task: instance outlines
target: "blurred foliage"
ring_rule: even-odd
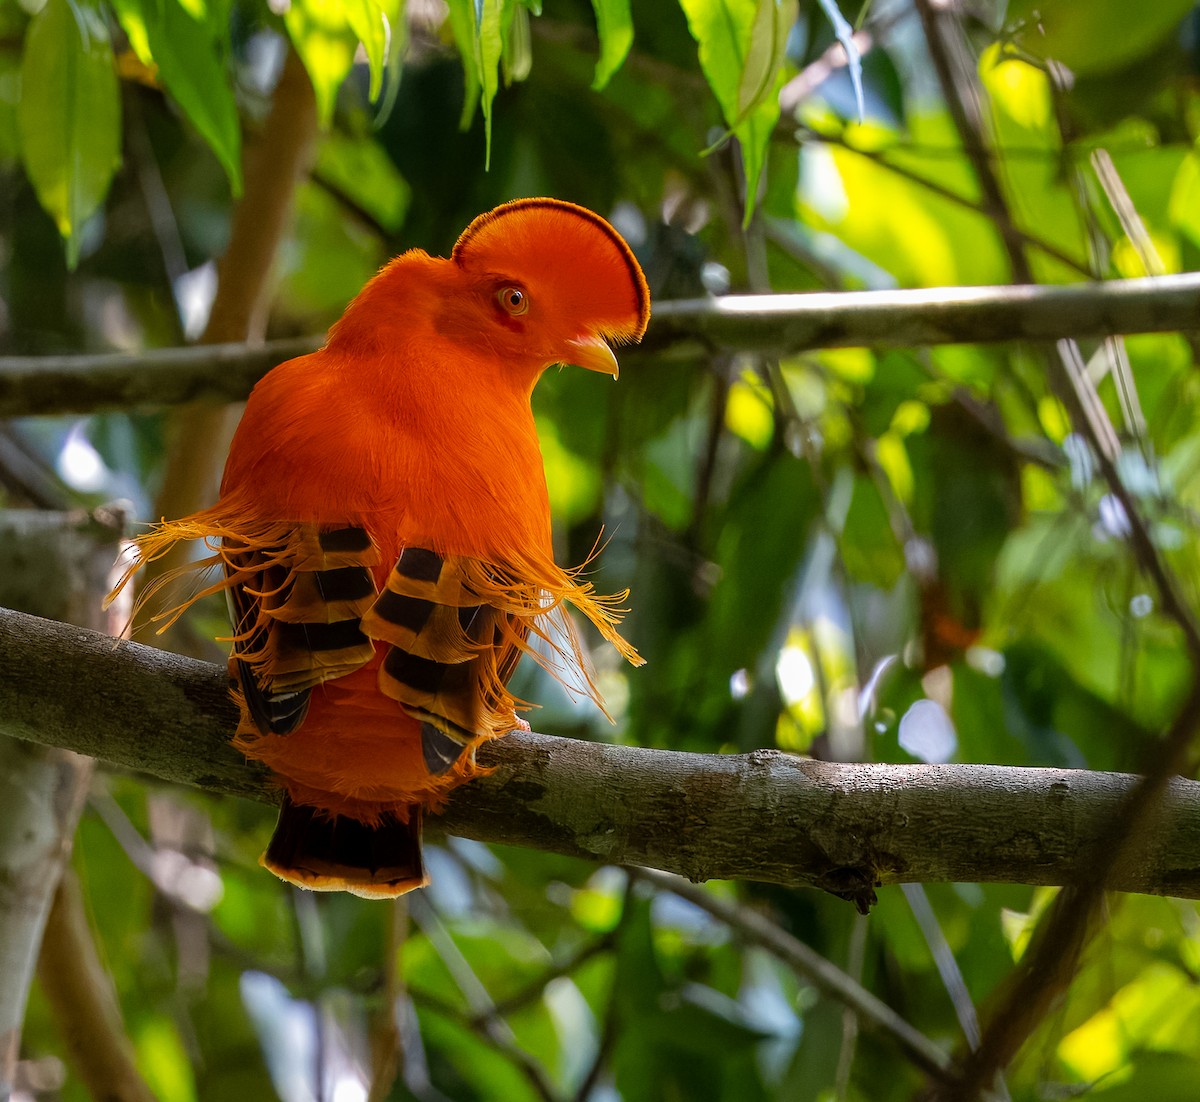
[[[386,257],[412,245],[443,253],[475,214],[515,195],[556,194],[609,215],[635,247],[658,299],[709,293],[1007,282],[1011,267],[937,86],[913,8],[886,0],[858,9],[771,0],[523,0],[291,0],[2,0],[0,21],[0,348],[39,354],[180,344],[201,329],[242,168],[289,41],[310,71],[325,128],[279,264],[273,335],[322,331]],[[535,726],[556,733],[705,752],[774,747],[832,758],[1137,768],[1173,714],[1191,674],[1178,637],[1122,540],[1122,518],[1055,394],[1040,350],[1014,346],[818,351],[777,362],[742,355],[626,357],[619,386],[581,372],[549,373],[536,395],[562,562],[583,560],[603,528],[599,586],[633,587],[628,632],[650,664],[633,672],[596,653],[615,729],[523,667],[517,693],[545,704]],[[883,1033],[848,1029],[841,1006],[693,906],[581,861],[452,839],[430,846],[434,884],[404,910],[347,897],[298,897],[255,866],[271,812],[110,776],[80,827],[76,859],[142,1070],[163,1100],[363,1099],[394,1009],[405,1058],[389,1100],[905,1100],[921,1080]],[[1039,279],[1058,282],[1196,269],[1200,254],[1199,102],[1194,4],[1016,0],[972,5],[963,41],[974,59],[1005,196]],[[1076,983],[1007,1078],[1011,1098],[1193,1099],[1200,1048],[1200,922],[1192,902],[1119,898]],[[934,954],[943,937],[970,999],[984,1007],[1021,954],[1050,893],[1017,886],[928,885],[933,927],[893,888],[866,921],[836,899],[751,885],[712,887],[751,904],[851,973],[941,1045],[960,1044],[964,1007]],[[1199,595],[1200,379],[1191,335],[1157,335],[1083,349],[1122,444],[1121,470],[1191,599]],[[147,517],[167,449],[159,416],[136,413],[10,424],[3,432],[43,477],[3,469],[6,501],[68,504],[124,496]],[[36,992],[22,1050],[36,1071],[64,1049]],[[83,1088],[49,1075],[33,1095],[78,1102]],[[862,57],[847,68],[829,48],[852,28]]]

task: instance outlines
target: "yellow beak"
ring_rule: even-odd
[[[619,365],[611,348],[602,337],[589,335],[574,340],[568,343],[567,362],[617,378],[619,374]]]

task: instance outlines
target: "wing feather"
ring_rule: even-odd
[[[320,683],[350,674],[371,660],[375,645],[361,629],[360,620],[378,594],[370,569],[378,560],[378,552],[363,528],[343,528],[323,532],[304,524],[275,546],[264,546],[230,536],[223,538],[220,551],[227,577],[234,628],[231,668],[255,725],[262,734],[285,734],[295,730],[305,718],[310,690]]]

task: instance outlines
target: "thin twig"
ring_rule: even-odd
[[[510,1060],[544,1102],[559,1102],[559,1096],[540,1063],[522,1049],[506,1020],[499,1015],[490,994],[460,950],[426,896],[414,893],[410,907],[412,920],[430,942],[454,979],[470,1008],[468,1016],[457,1012],[444,1003],[439,1005],[429,1004],[431,1009],[457,1020]]]
[[[981,192],[983,210],[996,226],[1009,259],[1015,283],[1034,283],[1032,270],[1024,251],[1024,240],[1011,215],[985,136],[974,67],[966,60],[961,36],[948,24],[952,14],[936,8],[932,0],[914,0],[914,6],[921,21],[929,51],[948,110],[953,120],[965,153],[974,170]]]
[[[42,991],[64,1027],[64,1041],[74,1067],[93,1098],[119,1102],[155,1102],[156,1097],[137,1069],[133,1045],[125,1030],[113,982],[98,955],[96,945],[90,930],[79,882],[72,869],[65,871],[46,926],[38,971]]]
[[[621,1024],[620,1013],[620,993],[618,988],[617,973],[614,969],[597,1047],[587,1071],[582,1078],[573,1098],[573,1102],[587,1102],[598,1082],[608,1059],[616,1043]],[[618,942],[633,913],[633,903],[635,898],[636,878],[628,875],[625,879],[621,912],[617,922],[610,934],[614,943]]]
[[[612,931],[586,943],[573,953],[544,972],[510,996],[495,1001],[490,1007],[472,1016],[471,1021],[473,1025],[484,1025],[487,1017],[505,1018],[539,999],[549,983],[556,979],[569,975],[594,957],[611,950],[617,935]]]
[[[940,977],[949,997],[969,1047],[974,1050],[980,1043],[980,1031],[978,1017],[961,972],[922,885],[910,884],[902,886],[902,891],[926,942]]]
[[[720,899],[709,891],[676,877],[647,869],[629,869],[633,876],[680,897],[706,911],[747,939],[766,948],[825,994],[851,1008],[861,1019],[891,1036],[911,1061],[931,1076],[941,1079],[950,1067],[950,1057],[892,1009],[839,968],[755,910]]]
[[[394,1083],[402,1073],[405,1063],[403,1036],[397,1020],[397,1007],[405,996],[405,988],[400,958],[407,941],[408,925],[408,912],[406,898],[400,897],[390,903],[391,919],[388,927],[383,964],[383,987],[380,1004],[372,1016],[369,1034],[371,1046],[371,1075],[368,1102],[383,1102],[390,1094]]]

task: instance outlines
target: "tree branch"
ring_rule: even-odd
[[[819,348],[876,345],[900,346],[1102,337],[1114,334],[1192,330],[1200,317],[1200,273],[1057,286],[967,287],[905,290],[741,296],[657,302],[643,348],[626,350],[621,357],[628,363],[663,352],[716,347],[780,355]],[[232,344],[78,356],[0,357],[0,417],[57,414],[171,405],[202,398],[217,401],[240,400],[271,366],[319,347],[323,338],[315,336],[254,345]]]
[[[872,765],[817,762],[766,750],[740,755],[709,755],[600,744],[531,733],[515,733],[479,752],[492,773],[456,791],[445,814],[431,823],[449,833],[603,861],[660,868],[693,879],[745,879],[819,888],[868,904],[875,884],[922,881],[1013,882],[1042,885],[1088,884],[1101,860],[1111,824],[1138,779],[1125,774],[970,765]],[[74,750],[179,784],[271,802],[275,791],[266,771],[247,762],[227,743],[237,721],[223,670],[216,666],[19,613],[0,612],[0,734]],[[1122,854],[1107,886],[1119,890],[1200,898],[1200,782],[1172,780],[1147,826]]]

